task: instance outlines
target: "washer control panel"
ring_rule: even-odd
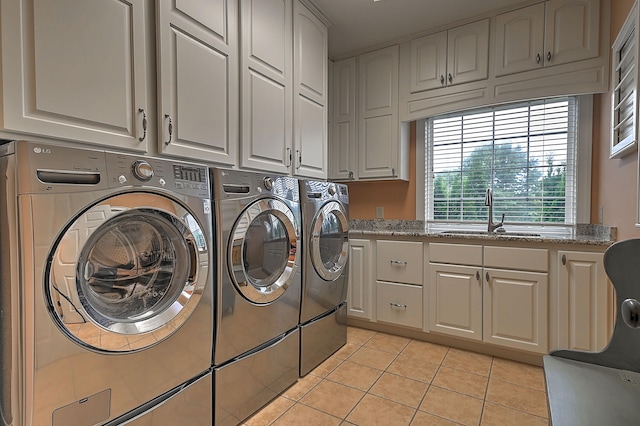
[[[207,167],[205,166],[152,157],[141,158],[133,155],[114,153],[106,153],[108,182],[111,187],[136,186],[143,186],[161,188],[185,195],[201,197],[210,197],[210,191]]]

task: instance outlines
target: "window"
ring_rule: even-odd
[[[577,98],[560,98],[511,104],[444,115],[425,120],[425,196],[426,218],[431,224],[486,224],[488,217],[488,209],[485,204],[486,189],[493,189],[494,221],[499,221],[501,214],[505,213],[505,224],[541,227],[546,226],[568,227],[576,223]]]
[[[612,49],[612,78],[613,82],[612,97],[612,128],[610,158],[621,157],[633,151],[636,147],[637,117],[636,95],[637,83],[637,44],[636,25],[637,7],[634,3],[632,10],[615,40]]]

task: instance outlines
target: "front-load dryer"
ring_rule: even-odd
[[[303,224],[303,288],[301,302],[300,325],[301,350],[300,355],[300,376],[304,376],[346,343],[347,335],[346,314],[348,239],[348,189],[346,185],[322,181],[300,180],[301,207]]]
[[[211,169],[211,178],[214,190],[215,236],[218,246],[218,259],[215,342],[214,346],[215,384],[214,425],[238,424],[295,382],[299,371],[299,344],[298,329],[301,283],[300,258],[300,212],[298,183],[296,178],[233,170]]]
[[[212,372],[213,296],[210,273],[211,233],[210,188],[206,166],[81,148],[17,141],[0,146],[0,171],[3,179],[0,224],[2,243],[0,247],[2,322],[1,413],[3,424],[24,425],[68,425],[121,424],[156,406],[166,407],[173,401],[189,401],[191,408],[184,418],[191,424],[210,425],[212,413]]]

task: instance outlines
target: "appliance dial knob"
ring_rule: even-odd
[[[138,160],[133,163],[132,168],[133,175],[139,180],[144,182],[148,181],[153,177],[154,173],[153,167],[145,160]]]
[[[331,196],[334,196],[337,192],[336,185],[334,184],[330,184],[328,188],[328,191]]]
[[[270,191],[273,189],[274,183],[272,178],[270,177],[265,177],[263,180],[263,184],[265,189],[269,191]]]

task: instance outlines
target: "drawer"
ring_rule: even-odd
[[[376,242],[377,257],[377,280],[386,281],[423,285],[423,243],[411,241],[394,241],[380,240]]]
[[[429,243],[429,261],[436,263],[453,264],[477,266],[482,266],[482,245],[457,244],[437,243]]]
[[[548,250],[544,249],[523,248],[513,247],[506,247],[484,246],[484,266],[505,269],[533,271],[548,272]]]
[[[377,321],[385,322],[410,327],[419,328],[423,328],[423,304],[422,287],[411,285],[381,282],[376,282],[377,309],[377,313],[376,317]]]

